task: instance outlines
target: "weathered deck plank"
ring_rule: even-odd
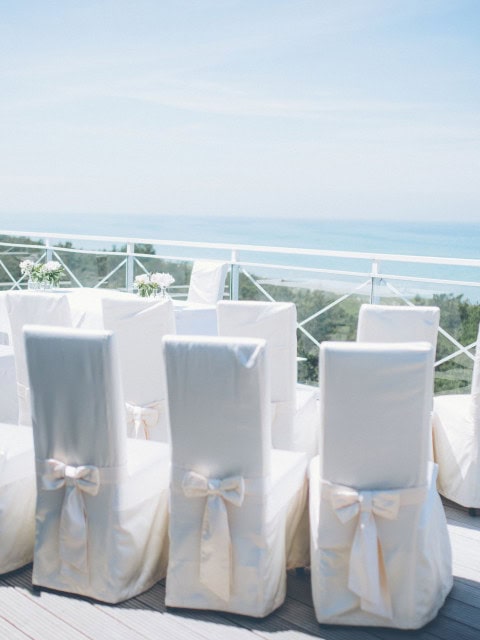
[[[165,582],[160,582],[147,592],[118,605],[109,605],[47,590],[33,591],[31,587],[31,566],[0,577],[0,638],[11,640],[59,640],[67,637],[71,640],[156,640],[160,637],[172,640],[305,640],[309,638],[322,638],[326,640],[398,640],[406,637],[421,640],[476,640],[480,639],[480,517],[473,518],[464,510],[446,501],[445,505],[453,551],[455,583],[451,593],[436,619],[420,630],[412,632],[370,627],[347,627],[319,625],[315,618],[311,597],[309,572],[303,575],[289,574],[287,599],[284,605],[264,620],[229,614],[204,611],[169,609],[165,608]]]

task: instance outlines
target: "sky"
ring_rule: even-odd
[[[404,220],[480,220],[480,2],[476,0],[62,0],[0,0],[0,213],[45,215],[138,214]]]

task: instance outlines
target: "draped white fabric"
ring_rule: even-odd
[[[166,604],[170,606],[223,610],[255,616],[264,616],[281,604],[285,596],[287,518],[294,529],[305,502],[306,455],[301,453],[271,450],[268,381],[265,369],[265,341],[192,337],[164,338],[167,371],[169,406],[172,434],[172,453],[170,553],[167,577]]]
[[[272,443],[275,448],[290,450],[304,451],[311,457],[317,453],[317,441],[318,417],[316,403],[316,389],[302,385],[297,385],[297,368],[296,307],[293,303],[272,302],[224,301],[217,304],[218,327],[219,335],[229,337],[259,338],[266,340],[272,408]]]
[[[196,260],[193,264],[187,297],[187,302],[192,303],[197,303],[209,305],[213,305],[224,297],[224,293],[226,276],[228,269],[228,263],[211,260]]]
[[[323,343],[321,349],[321,431],[320,456],[313,460],[310,469],[311,570],[314,607],[320,623],[420,628],[436,615],[452,585],[451,553],[443,508],[436,489],[436,466],[429,462],[430,409],[432,396],[433,351],[428,343]]]
[[[430,342],[435,353],[437,341],[440,313],[440,308],[433,306],[403,306],[368,304],[364,304],[360,307],[357,330],[357,342],[402,342],[423,341]]]
[[[17,397],[15,363],[13,346],[0,344],[0,387],[1,391],[0,398],[0,423],[8,423],[13,424],[18,421],[18,401]]]
[[[15,356],[15,365],[17,381],[18,401],[19,414],[18,419],[19,424],[31,425],[30,399],[28,391],[29,383],[23,337],[23,327],[27,324],[33,324],[68,327],[72,326],[71,314],[66,295],[62,294],[25,291],[15,291],[6,294],[6,304],[10,325],[11,335]]]
[[[216,304],[207,304],[187,302],[179,300],[173,300],[175,315],[176,333],[180,335],[207,335],[214,336],[218,335],[217,323]]]
[[[31,387],[37,478],[36,534],[33,573],[33,584],[87,596],[108,602],[118,602],[146,590],[165,575],[168,550],[167,539],[168,517],[168,484],[170,464],[170,450],[167,444],[127,438],[124,403],[114,336],[110,332],[28,327],[24,330]]]
[[[267,344],[267,354],[270,383],[272,426],[272,444],[274,448],[305,452],[309,459],[317,453],[317,448],[319,421],[317,397],[318,389],[297,383],[297,318],[295,305],[291,303],[276,302],[224,301],[217,304],[218,326],[219,335],[232,337],[237,336],[265,339]],[[303,516],[298,532],[294,536],[289,550],[288,567],[309,566],[308,514],[306,510]]]
[[[102,301],[108,299],[121,301],[139,300],[138,295],[113,289],[81,287],[75,288],[65,288],[46,294],[52,296],[66,295],[69,303],[72,326],[84,329],[104,329],[103,320]],[[211,304],[199,303],[177,300],[173,301],[175,316],[176,332],[182,334],[216,335],[216,298]],[[2,292],[0,294],[0,347],[12,343],[12,332],[8,318],[7,305],[7,296],[16,296],[26,292],[16,291]],[[27,292],[30,296],[43,295],[43,292]]]
[[[33,559],[34,536],[35,502],[35,473],[32,428],[23,426],[6,424],[0,424],[0,573],[6,573],[29,563]]]
[[[438,486],[441,494],[455,502],[469,508],[480,508],[480,324],[479,327],[470,394],[458,394],[438,396],[434,398],[433,430],[434,442],[434,457],[439,466]]]
[[[105,328],[115,333],[118,346],[123,387],[126,403],[127,422],[129,426],[128,435],[145,439],[167,442],[169,438],[168,413],[166,403],[166,386],[162,345],[162,336],[175,333],[175,317],[172,302],[145,299],[136,297],[122,298],[102,298],[103,323]]]

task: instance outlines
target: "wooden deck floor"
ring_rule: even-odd
[[[428,640],[439,638],[447,640],[480,640],[480,517],[473,518],[464,510],[450,504],[446,504],[454,561],[454,587],[443,608],[435,620],[419,631],[409,632],[379,628],[346,627],[319,625],[314,617],[308,573],[303,576],[289,575],[287,600],[276,612],[262,620],[233,615],[172,609],[166,610],[164,603],[165,585],[163,580],[143,595],[121,604],[107,605],[46,590],[33,591],[31,585],[31,566],[0,577],[0,640],[7,640],[141,640],[254,640],[260,638],[271,640],[304,640],[311,637],[338,640],[396,639],[403,637],[413,637]]]

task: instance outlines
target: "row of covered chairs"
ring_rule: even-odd
[[[359,322],[359,340],[360,338],[360,332],[361,324],[359,320]],[[325,602],[325,599],[323,595],[321,598],[321,602]],[[355,615],[351,622],[352,624],[356,623],[355,621]],[[312,565],[312,573],[313,573],[315,564],[314,562]],[[255,303],[254,306],[260,304],[260,308],[262,305],[262,303]],[[310,504],[316,505],[318,501],[313,501],[314,502]],[[219,326],[221,326],[220,317],[220,312],[219,315]],[[406,323],[401,323],[401,326],[404,327]],[[227,309],[230,303],[225,303],[227,307]],[[325,523],[325,521],[322,517],[321,521]],[[318,582],[314,581],[314,584],[318,584]],[[270,396],[273,400],[273,397],[270,393]],[[375,624],[371,622],[370,622],[367,624]],[[270,381],[271,383],[272,379],[270,376]],[[185,605],[188,606],[195,606],[193,605]],[[265,307],[264,312],[267,311]],[[314,594],[315,592],[315,585],[314,587]],[[356,622],[359,624],[361,624],[361,622]],[[232,334],[236,336],[236,333]],[[325,414],[323,414],[323,415],[325,419]],[[131,334],[130,336],[130,341],[131,339]],[[322,373],[321,375],[321,380],[322,378]],[[312,535],[312,540],[314,539]],[[248,324],[248,322],[246,323],[243,324]],[[275,411],[272,413],[275,414]],[[319,449],[322,450],[322,447]],[[235,330],[236,332],[239,330]],[[323,443],[324,447],[325,443]],[[385,320],[385,318],[382,319]],[[370,340],[371,342],[371,337]],[[268,345],[267,348],[268,350]],[[270,407],[272,406],[271,404]],[[323,424],[323,419],[322,422]],[[211,607],[214,608],[216,607]]]
[[[111,332],[85,332],[68,329],[26,327],[26,350],[30,382],[38,496],[33,583],[116,603],[147,588],[167,571],[166,605],[224,610],[263,617],[281,604],[285,595],[285,572],[288,550],[305,502],[306,453],[273,449],[267,344],[261,339],[170,337],[164,339],[171,434],[171,457],[168,444],[127,438],[116,335]],[[451,586],[450,552],[444,513],[435,488],[435,466],[428,463],[433,355],[429,344],[324,343],[321,348],[321,423],[319,452],[310,463],[311,568],[315,609],[319,621],[416,628],[435,616]],[[168,498],[170,502],[170,535],[167,543]]]
[[[44,294],[36,292],[33,298],[29,292],[16,291],[7,293],[6,298],[7,313],[9,318],[11,339],[14,349],[16,361],[16,366],[19,424],[31,425],[28,380],[23,342],[22,329],[24,325],[32,322],[45,325],[71,327],[73,322],[69,304],[67,299],[59,293],[60,299],[50,294]],[[228,271],[228,263],[215,260],[208,260],[200,259],[193,262],[187,295],[187,304],[200,305],[213,305],[224,297],[226,276]],[[8,334],[0,331],[0,342],[8,341]],[[160,323],[160,330],[163,329],[165,315],[156,318]],[[131,314],[135,315],[139,311],[132,306]],[[116,322],[116,316],[114,307],[112,321]],[[175,321],[169,319],[170,324]]]
[[[217,322],[219,335],[263,338],[267,340],[272,418],[272,443],[275,448],[306,452],[309,459],[317,452],[317,391],[311,387],[297,383],[296,352],[296,307],[290,303],[241,302],[222,301],[217,304]],[[175,332],[175,317],[171,303],[128,298],[123,299],[103,298],[103,327],[114,331],[118,337],[129,436],[168,441],[168,422],[165,379],[161,336]],[[443,496],[473,510],[480,507],[480,465],[478,461],[480,422],[480,349],[478,349],[474,364],[471,393],[439,396],[434,399],[432,456],[439,464],[438,487]],[[357,342],[367,342],[425,340],[436,349],[440,312],[437,307],[362,305],[358,317]],[[28,322],[70,327],[72,322],[67,297],[59,294],[23,294],[16,292],[8,301],[16,361],[20,424],[31,424],[28,379],[21,328]],[[215,263],[216,288],[223,286],[224,274]],[[211,280],[208,262],[204,269]]]
[[[317,421],[316,390],[304,385],[297,384],[296,347],[296,307],[290,303],[240,303],[220,302],[217,307],[219,334],[225,336],[257,337],[267,339],[272,410],[272,439],[273,447],[306,452],[311,458],[316,452],[316,425]],[[102,300],[103,327],[116,333],[120,354],[122,381],[125,393],[127,418],[130,436],[163,441],[168,441],[168,418],[166,406],[166,388],[161,337],[175,332],[175,316],[171,301],[153,301],[142,298],[104,298]],[[7,298],[16,362],[17,387],[19,404],[19,424],[31,425],[28,375],[22,331],[23,326],[30,323],[54,326],[72,327],[72,319],[67,296],[62,294],[17,292]]]

